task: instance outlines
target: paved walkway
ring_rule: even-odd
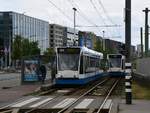
[[[16,86],[11,88],[5,89],[0,89],[0,103],[5,103],[6,101],[6,103],[20,98],[27,94],[31,93],[37,90],[42,86],[43,86],[41,83],[35,83],[37,84],[33,83],[35,84],[31,84]],[[43,85],[46,86],[44,85],[51,84],[50,79],[49,81],[45,81],[47,82]]]
[[[150,100],[133,100],[133,101],[132,105],[126,105],[124,99],[120,105],[119,106],[119,110],[120,108],[119,113],[150,113]]]
[[[23,86],[19,86],[8,89],[1,89],[0,92],[0,103],[7,102],[21,98],[22,96],[26,94],[31,93],[36,90],[36,89],[40,87],[40,85],[21,85]]]

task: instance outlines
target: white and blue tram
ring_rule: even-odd
[[[103,70],[100,69],[100,60],[103,59],[103,54],[87,48],[85,47],[60,47],[56,49],[57,65],[57,73],[55,79],[55,84],[58,85],[69,85],[67,84],[76,85],[82,85],[97,79],[98,78],[103,76]]]
[[[120,76],[124,76],[125,74],[125,56],[124,56],[120,54],[108,54],[107,57],[109,67],[108,71],[110,76],[119,77]]]

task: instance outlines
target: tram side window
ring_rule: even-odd
[[[96,58],[96,70],[99,70],[100,68],[100,62],[99,58]]]
[[[88,70],[89,66],[89,57],[87,56],[85,56],[85,73],[88,73],[89,69]]]
[[[80,74],[83,74],[83,64],[84,66],[83,61],[83,55],[81,55],[80,64]]]
[[[96,64],[96,59],[92,57],[87,56],[85,60],[86,64],[85,62],[85,73],[95,72]]]
[[[90,57],[90,68],[91,72],[94,72],[96,69],[96,60],[98,59]]]

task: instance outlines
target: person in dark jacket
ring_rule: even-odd
[[[46,76],[47,71],[45,66],[43,65],[41,65],[40,68],[40,72],[42,76],[41,77],[41,82],[44,84]]]
[[[56,62],[57,64],[56,60],[56,56],[54,56],[54,59],[51,66],[51,82],[54,83],[55,78],[57,71]]]

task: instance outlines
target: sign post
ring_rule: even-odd
[[[126,72],[125,81],[125,86],[126,100],[126,104],[132,104],[132,89],[131,84],[132,86],[132,81],[131,68],[131,63],[125,63],[125,70],[126,68],[125,74]]]

